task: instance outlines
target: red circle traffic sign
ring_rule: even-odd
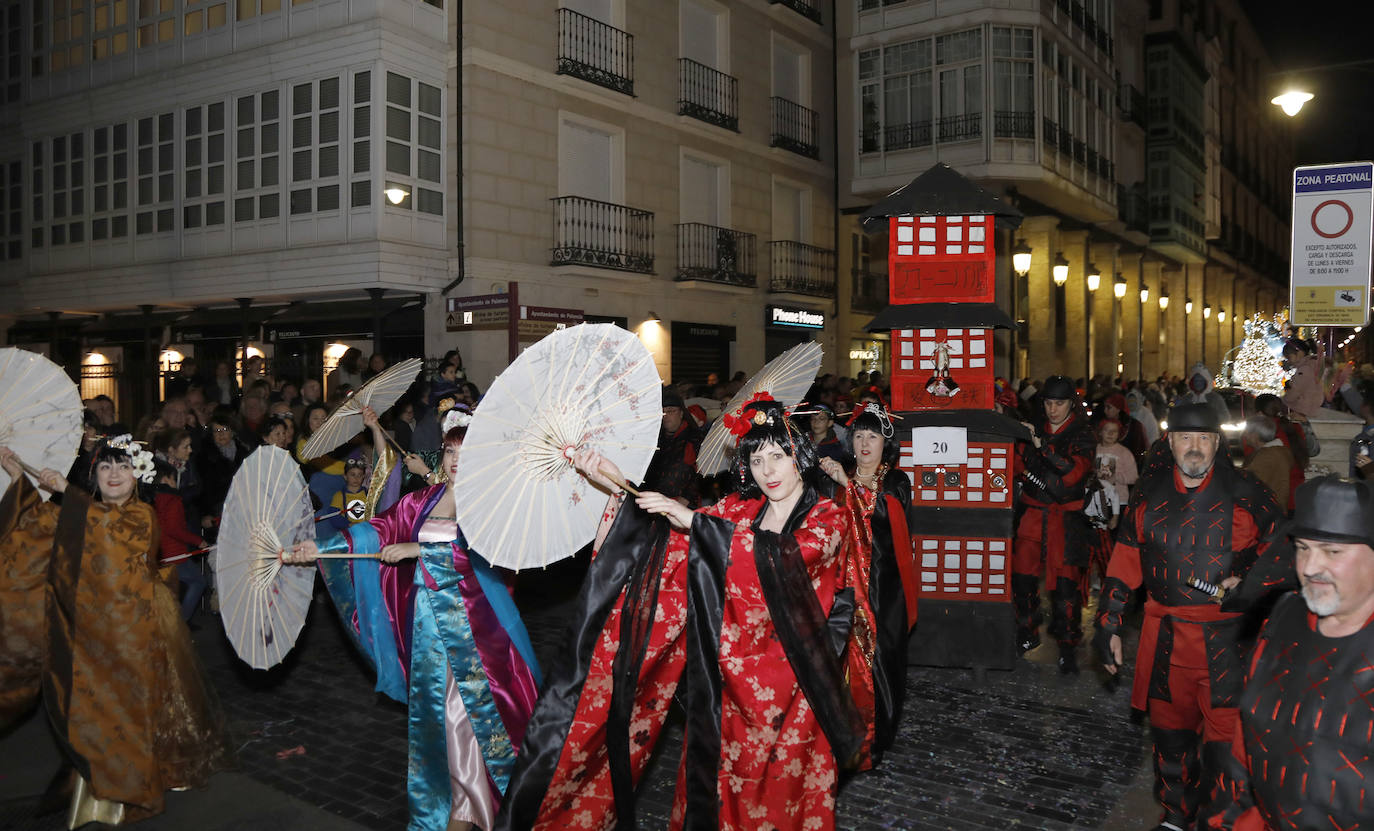
[[[1322,202],[1312,210],[1310,223],[1313,231],[1323,238],[1332,239],[1342,236],[1352,227],[1354,219],[1353,212],[1349,205],[1339,200],[1332,199]],[[1334,233],[1328,233],[1319,228],[1317,222],[1317,216],[1324,208],[1334,205],[1344,209],[1347,216],[1346,222],[1342,228]]]

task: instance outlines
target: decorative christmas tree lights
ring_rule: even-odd
[[[1223,364],[1221,377],[1225,379],[1227,386],[1246,390],[1257,395],[1267,393],[1281,395],[1290,373],[1283,368],[1281,359],[1282,343],[1282,317],[1276,316],[1272,321],[1266,320],[1260,312],[1244,323],[1245,339],[1229,359]]]

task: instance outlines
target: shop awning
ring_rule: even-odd
[[[897,329],[942,328],[993,328],[1014,329],[1015,325],[1009,316],[994,303],[917,303],[886,306],[865,328],[870,332],[887,331]]]
[[[362,300],[303,302],[294,304],[278,315],[273,316],[264,326],[264,341],[271,342],[301,338],[370,338],[374,332],[374,315],[380,310],[383,333],[421,332],[423,328],[422,307],[423,297],[384,298],[380,301]]]
[[[258,328],[263,322],[286,309],[284,304],[251,307],[246,310],[236,307],[198,309],[172,324],[171,343],[190,343],[209,340],[237,340],[242,336],[245,319],[253,330],[252,335],[256,340]]]
[[[150,330],[152,339],[160,343],[162,339],[162,331],[165,326],[187,315],[188,311],[184,309],[174,311],[154,312],[146,318],[142,313],[106,315],[88,324],[81,329],[79,336],[87,345],[142,343],[145,339],[145,329]]]

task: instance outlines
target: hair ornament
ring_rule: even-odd
[[[154,455],[145,448],[144,444],[133,440],[131,434],[123,434],[106,438],[105,445],[113,449],[121,451],[129,456],[134,475],[141,483],[150,484],[154,481],[156,474]]]
[[[755,404],[765,402],[774,403],[772,396],[766,391],[759,391],[741,405],[735,412],[722,415],[722,422],[731,434],[738,438],[742,437],[755,425],[767,425],[771,420],[772,416],[761,408],[754,408]],[[744,414],[752,408],[756,410],[750,417]]]
[[[465,407],[451,403],[449,408],[445,411],[442,419],[441,432],[446,433],[455,427],[466,427],[473,421],[473,416]]]
[[[895,431],[892,421],[893,415],[879,405],[871,402],[861,407],[856,407],[846,425],[852,428],[859,417],[865,414],[873,414],[878,420],[881,426],[881,433],[886,440],[893,437]]]

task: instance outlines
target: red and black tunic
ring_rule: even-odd
[[[1093,469],[1096,441],[1087,417],[1080,409],[1076,409],[1056,428],[1042,422],[1035,426],[1041,441],[1040,448],[1022,444],[1021,466],[1022,498],[1025,510],[1017,526],[1014,570],[1020,573],[1038,573],[1042,562],[1048,578],[1059,574],[1063,566],[1079,569],[1086,567],[1089,553],[1088,525],[1082,513],[1087,482]]]
[[[1252,660],[1250,674],[1240,704],[1240,722],[1233,748],[1234,759],[1219,795],[1232,801],[1209,820],[1208,828],[1259,831],[1263,829],[1341,831],[1370,828],[1374,820],[1374,617],[1352,636],[1333,638],[1322,635],[1300,595],[1284,595],[1263,629]]]

